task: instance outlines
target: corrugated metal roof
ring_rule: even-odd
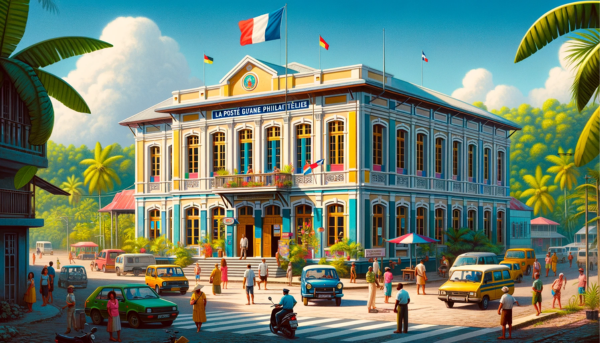
[[[173,101],[171,97],[142,111],[119,122],[120,125],[127,123],[137,122],[150,121],[158,119],[171,119],[170,115],[166,113],[161,113],[155,112],[155,109],[166,106],[171,105]]]
[[[542,217],[537,217],[539,218],[532,219],[530,222],[531,225],[561,225],[558,223],[553,221]]]
[[[262,63],[276,71],[278,75],[285,75],[285,66],[283,66],[276,64],[257,59],[255,59],[261,63]],[[299,71],[291,69],[290,68],[289,63],[288,65],[288,74],[294,74],[299,73]]]
[[[520,201],[517,199],[513,197],[511,197],[510,205],[510,209],[512,210],[527,211],[533,211],[533,209]]]
[[[112,202],[103,208],[98,211],[101,212],[110,212],[114,211],[129,212],[135,212],[135,200],[134,198],[135,190],[125,190],[116,194]]]
[[[596,234],[596,227],[594,226],[588,226],[588,234]],[[579,235],[585,235],[585,227],[583,227],[575,234]]]
[[[537,233],[539,232],[531,231],[531,238],[536,238],[534,239],[541,238],[548,238],[546,239],[555,238],[566,238],[566,237],[556,232],[540,232],[539,234]]]

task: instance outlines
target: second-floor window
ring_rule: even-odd
[[[497,243],[503,243],[503,239],[504,217],[504,212],[498,212],[497,215]]]
[[[150,158],[151,164],[151,182],[159,182],[160,180],[160,148],[156,146],[150,148],[151,160]]]
[[[239,172],[242,174],[248,174],[249,171],[253,173],[252,167],[252,163],[253,139],[252,130],[248,129],[244,129],[239,132],[239,150],[240,162],[239,164],[240,168]]]
[[[405,172],[406,167],[405,160],[405,147],[406,131],[402,130],[398,130],[397,133],[397,162],[396,160],[397,173],[404,174]]]
[[[484,214],[484,233],[487,238],[491,240],[492,239],[491,224],[491,212],[489,211],[485,211]]]
[[[198,136],[190,136],[187,138],[188,152],[188,173],[187,178],[198,178],[198,172],[199,150],[199,140]]]
[[[417,135],[416,158],[416,166],[417,176],[426,176],[426,153],[425,146],[426,144],[425,139],[426,135],[419,133]]]
[[[225,132],[218,132],[213,134],[213,174],[220,170],[225,169]]]
[[[453,158],[452,156],[453,164],[453,173],[452,175],[454,180],[460,180],[460,173],[461,157],[460,142],[454,140],[453,145]]]
[[[383,145],[384,127],[381,125],[374,125],[373,128],[373,171],[382,171],[383,161]]]
[[[373,241],[372,245],[375,247],[380,247],[384,246],[384,240],[385,236],[384,232],[385,228],[384,223],[385,223],[384,216],[384,207],[381,205],[375,205],[373,208],[373,215],[372,219],[373,227],[372,226],[373,234]]]
[[[339,171],[343,170],[344,160],[344,123],[341,121],[333,121],[328,123],[329,147],[329,163],[331,171]]]
[[[444,161],[443,150],[444,140],[441,138],[436,138],[435,143],[435,173],[436,173],[435,177],[438,178],[443,178],[444,176],[443,169],[444,171]]]
[[[475,145],[469,145],[468,152],[468,181],[471,182],[476,182],[475,172],[476,152],[475,148],[476,149]]]
[[[160,237],[161,224],[160,211],[157,209],[155,209],[150,211],[149,216],[149,237],[151,240]]]
[[[212,240],[221,239],[225,239],[225,226],[222,221],[225,215],[225,208],[217,207],[212,210]]]
[[[504,181],[503,176],[504,178],[504,172],[503,174],[504,166],[504,152],[500,151],[499,153],[498,151],[497,166],[497,185],[502,186]]]
[[[483,168],[484,166],[484,174],[483,179],[484,177],[484,183],[486,183],[486,184],[490,182],[490,163],[491,165],[490,156],[490,150],[491,149],[487,148],[485,149],[484,150],[484,163]]]
[[[312,163],[312,158],[311,154],[312,150],[311,125],[307,124],[301,124],[296,127],[296,173],[302,173],[305,165]]]
[[[275,126],[267,129],[267,151],[266,172],[274,172],[275,168],[280,169],[281,147],[281,130],[279,126]]]

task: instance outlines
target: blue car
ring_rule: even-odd
[[[334,267],[325,265],[311,265],[313,266],[308,266],[303,269],[301,279],[301,293],[303,304],[306,306],[309,300],[326,299],[335,300],[337,306],[340,306],[343,295],[343,283],[340,282],[340,279]]]

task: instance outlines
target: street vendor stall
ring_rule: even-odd
[[[74,258],[79,259],[94,259],[98,251],[98,245],[92,242],[79,242],[71,245],[71,252]]]
[[[438,240],[424,236],[414,233],[410,233],[405,235],[398,237],[388,241],[388,243],[401,244],[421,244],[436,243],[440,241]],[[410,265],[408,268],[402,269],[403,275],[403,279],[408,278],[414,280],[415,276],[416,256],[416,249],[412,249],[415,255],[415,264],[413,267],[412,260],[412,255],[410,258]]]

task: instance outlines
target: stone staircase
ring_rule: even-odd
[[[256,258],[250,257],[245,260],[239,260],[239,258],[226,258],[228,270],[228,278],[243,278],[245,270],[247,270],[247,265],[250,264],[252,269],[258,278],[258,265],[262,262],[262,258]],[[205,280],[209,278],[215,264],[220,264],[222,258],[194,258],[194,263],[184,269],[185,275],[189,278],[194,278],[194,269],[196,260],[201,268],[201,278]],[[269,277],[286,277],[286,271],[280,268],[279,269],[275,258],[265,258],[269,271]]]

